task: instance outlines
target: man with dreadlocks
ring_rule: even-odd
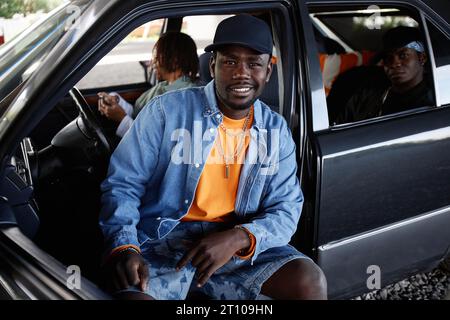
[[[119,123],[116,132],[117,136],[122,137],[127,132],[137,115],[150,100],[155,97],[169,91],[195,86],[194,82],[198,71],[198,59],[196,45],[192,38],[186,34],[179,32],[167,32],[161,36],[154,46],[154,57],[153,61],[156,68],[157,75],[160,82],[150,89],[142,94],[136,101],[134,107],[116,93],[111,93],[99,92],[98,109],[101,114],[114,121]]]

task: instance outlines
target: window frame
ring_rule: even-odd
[[[82,38],[70,43],[77,49],[63,56],[69,66],[61,70],[56,69],[45,72],[40,69],[39,79],[49,75],[50,82],[46,83],[46,89],[38,93],[33,86],[38,79],[33,79],[25,84],[24,91],[28,90],[27,98],[37,96],[38,100],[22,99],[23,104],[15,106],[18,111],[10,120],[15,120],[18,125],[4,128],[10,137],[2,151],[6,155],[16,148],[17,142],[30,133],[36,126],[64,96],[68,91],[72,87],[84,76],[109,52],[134,29],[146,21],[152,21],[160,18],[176,17],[178,12],[190,12],[211,14],[211,7],[214,7],[214,13],[227,12],[249,12],[253,10],[266,11],[277,9],[277,13],[284,18],[288,17],[288,22],[282,21],[282,26],[288,26],[289,30],[294,29],[294,21],[285,5],[279,2],[269,2],[259,1],[255,3],[242,4],[237,1],[225,4],[219,1],[202,4],[195,4],[189,7],[183,6],[175,7],[181,3],[156,6],[151,3],[140,6],[128,12],[114,23],[110,25],[94,28],[82,36],[98,35],[97,42],[92,45],[86,42],[82,45]],[[297,84],[294,42],[280,44],[282,59],[287,62],[282,64],[283,76],[279,78],[279,84],[283,89],[283,97],[290,95],[290,105],[284,109],[281,115],[286,117],[291,112],[297,101],[295,89]],[[59,261],[48,252],[40,251],[33,256],[29,256],[35,261],[40,260],[51,261],[55,260],[58,265],[50,270],[52,274],[58,276],[62,271]],[[12,239],[20,248],[24,247],[20,240],[29,240],[21,234],[19,239]],[[292,33],[278,35],[282,39],[293,39]],[[21,115],[25,112],[34,116],[32,121]],[[37,248],[34,242],[28,242],[31,249]],[[57,81],[53,76],[60,77],[64,72],[64,77]],[[46,59],[43,66],[47,66],[50,60]],[[288,86],[282,86],[287,80]],[[54,51],[54,55],[61,51]],[[23,92],[20,97],[24,97]]]
[[[429,31],[429,24],[432,24],[433,27],[445,37],[446,37],[450,44],[450,35],[435,22],[428,17],[424,14],[423,16],[424,22],[426,26],[427,32],[427,41],[429,41],[430,50],[432,54],[430,58],[430,62],[432,62],[434,79],[433,79],[435,87],[436,101],[437,107],[450,107],[450,101],[446,103],[442,101],[438,85],[437,84],[438,80],[435,53],[431,39]]]
[[[320,130],[314,130],[318,132],[325,130],[330,130],[332,131],[367,125],[411,115],[419,114],[427,112],[431,112],[436,109],[442,107],[438,91],[436,73],[436,66],[434,57],[434,53],[426,22],[429,17],[424,11],[422,7],[415,2],[410,3],[406,3],[398,1],[381,1],[376,4],[381,6],[388,6],[394,8],[401,8],[401,9],[411,13],[411,17],[416,16],[418,19],[419,29],[423,36],[424,36],[426,52],[429,60],[432,83],[433,84],[434,104],[430,106],[417,107],[409,110],[358,121],[334,125],[330,123],[327,128]],[[340,4],[332,4],[333,10],[337,10],[341,11],[346,9],[350,10],[354,10],[366,4],[367,6],[374,5],[375,3],[368,1],[357,3],[357,4],[350,3]],[[308,12],[315,12],[324,8],[330,8],[330,4],[327,3],[323,4],[319,2],[308,3]],[[323,88],[323,94],[326,100],[325,88]],[[327,120],[329,124],[328,113],[327,114]],[[316,52],[318,53],[317,48],[315,48]]]

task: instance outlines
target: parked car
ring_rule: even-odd
[[[221,0],[195,1],[174,0],[164,1],[74,0],[61,6],[50,15],[45,28],[35,28],[26,34],[35,34],[35,41],[23,42],[7,43],[0,49],[0,173],[0,299],[108,299],[101,276],[102,238],[98,228],[100,201],[99,184],[105,177],[108,160],[117,143],[114,126],[98,114],[96,93],[100,91],[116,91],[132,103],[150,86],[141,71],[134,83],[91,85],[86,80],[91,74],[109,79],[108,68],[99,68],[101,62],[120,55],[117,49],[133,31],[148,22],[163,19],[161,31],[182,30],[190,34],[198,44],[209,42],[198,28],[188,29],[188,21],[205,18],[214,24],[227,15],[248,12],[265,19],[272,29],[277,60],[275,73],[262,99],[287,120],[297,145],[298,173],[305,199],[299,227],[291,243],[316,261],[327,276],[329,299],[347,299],[371,290],[369,278],[377,275],[382,286],[434,267],[449,255],[450,235],[450,121],[450,45],[449,4],[443,0],[381,1],[294,0],[254,1]],[[427,71],[433,86],[434,104],[398,113],[335,126],[330,120],[324,81],[327,72],[320,64],[320,55],[379,49],[382,32],[395,25],[416,25],[424,35],[428,58]],[[141,66],[130,54],[127,61]],[[81,91],[76,88],[79,82],[85,83]],[[73,282],[78,271],[82,277]],[[215,29],[209,25],[199,29]]]

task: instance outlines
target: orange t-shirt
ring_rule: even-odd
[[[218,135],[215,140],[199,180],[194,199],[192,204],[187,214],[181,221],[196,221],[223,222],[230,218],[234,211],[241,170],[250,141],[249,129],[253,122],[253,107],[248,118],[236,120],[223,116],[223,121],[222,125],[218,127]],[[255,250],[256,238],[249,232],[250,246],[245,254],[238,254],[242,259],[246,259],[252,256]],[[247,128],[243,131],[244,126]]]
[[[236,120],[223,116],[223,125],[218,127],[218,135],[215,140],[199,180],[194,200],[187,215],[181,221],[197,221],[220,222],[226,221],[227,217],[234,211],[241,169],[245,159],[245,154],[250,141],[249,130],[243,131],[243,127],[247,118]],[[253,121],[253,114],[251,113],[246,127],[249,128]],[[226,169],[226,162],[228,165],[228,170]],[[226,177],[227,171],[228,171],[228,177]],[[224,128],[226,128],[226,134]]]

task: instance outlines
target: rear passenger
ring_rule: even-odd
[[[424,46],[424,42],[418,29],[413,27],[400,26],[389,30],[383,35],[383,47],[380,53],[380,56],[383,62],[384,73],[389,80],[389,84],[386,88],[384,82],[371,82],[359,87],[358,91],[350,98],[345,107],[336,118],[336,124],[358,121],[375,117],[403,111],[413,108],[424,106],[429,106],[433,104],[433,97],[432,88],[429,84],[425,72],[425,65],[427,61],[427,57]]]
[[[189,35],[179,32],[167,32],[161,36],[154,46],[154,58],[153,62],[156,69],[158,78],[161,82],[142,94],[136,101],[135,105],[133,106],[127,102],[115,92],[108,94],[104,92],[97,93],[99,97],[98,106],[99,112],[109,119],[119,123],[116,133],[116,135],[122,138],[131,126],[134,120],[143,107],[149,103],[151,99],[168,91],[195,86],[199,63],[198,61],[196,44]]]

